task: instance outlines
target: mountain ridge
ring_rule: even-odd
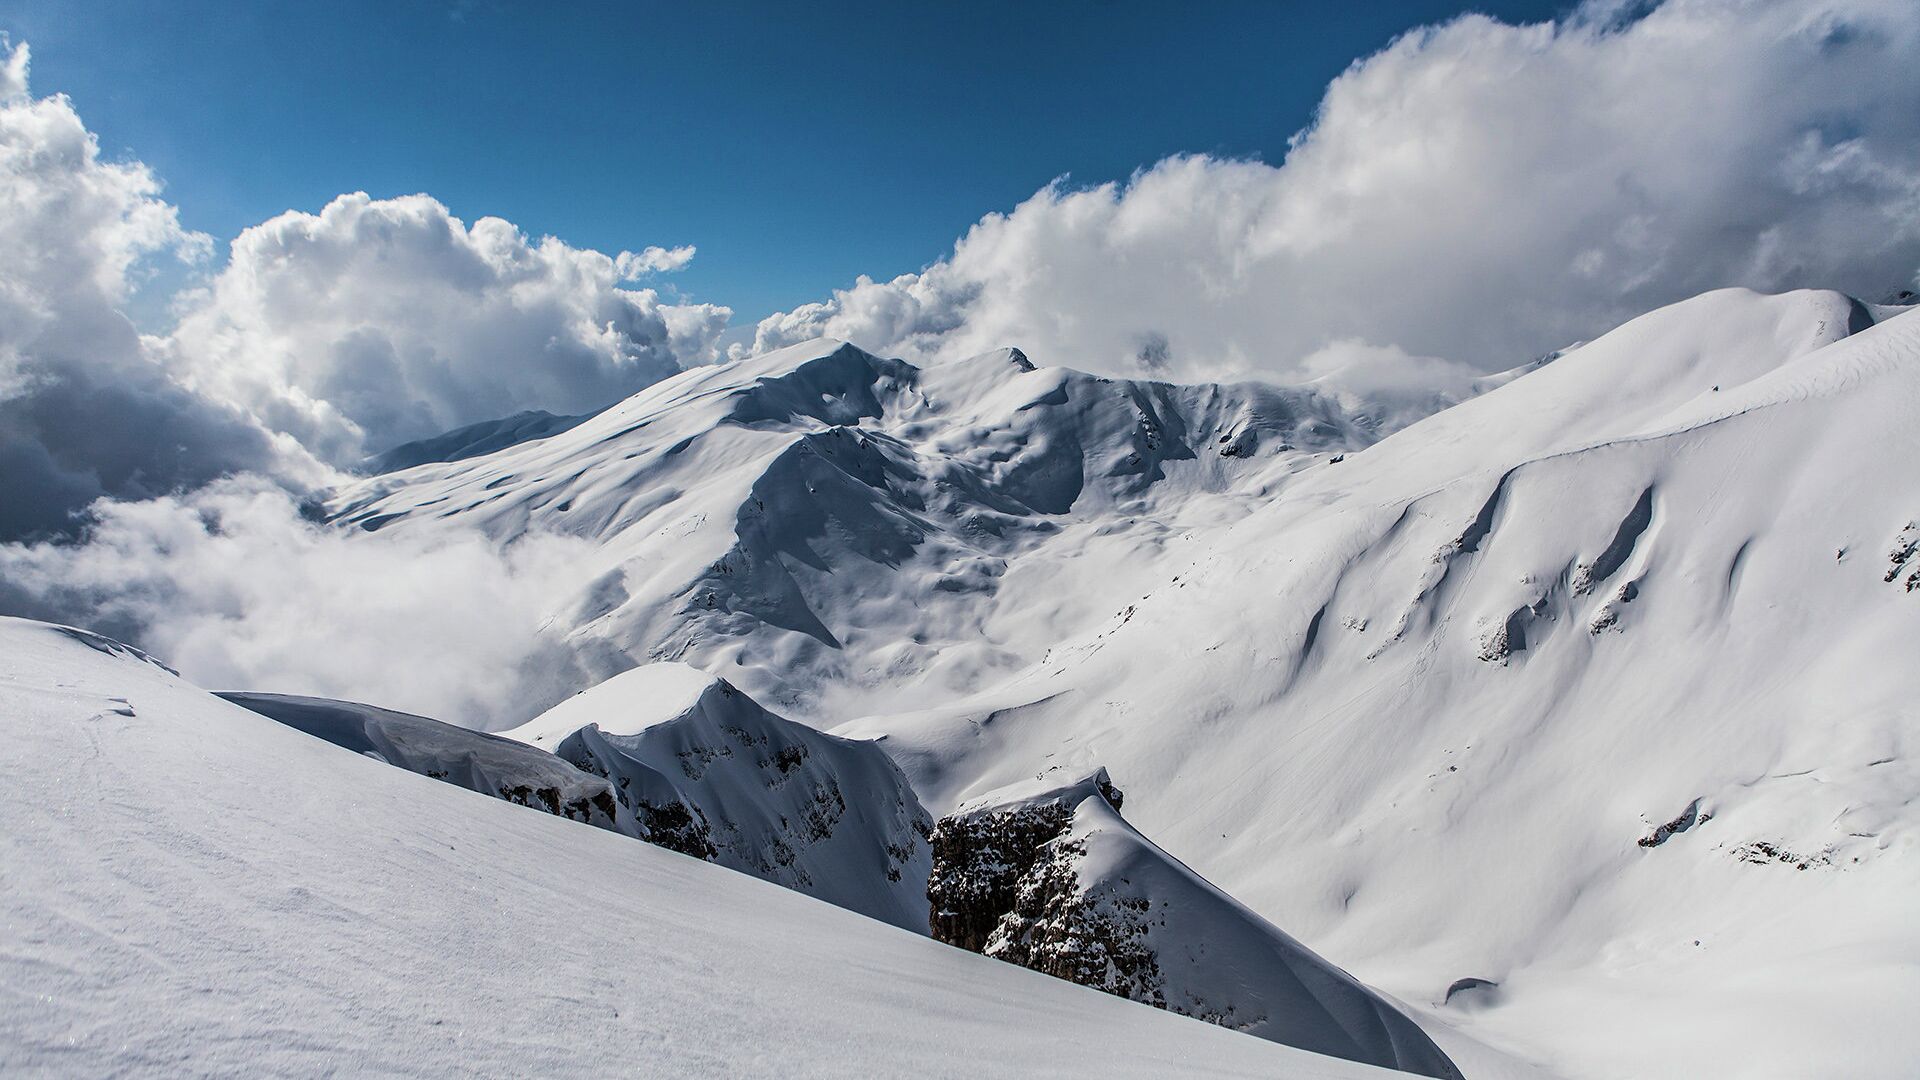
[[[1113,552],[1081,580],[1087,595],[1118,592],[1107,579],[1129,577],[1130,551],[1182,543],[1182,516],[1201,527],[1247,512],[1271,485],[1327,456],[1351,452],[1380,436],[1322,390],[1246,384],[1211,386],[1111,379],[1036,365],[1012,349],[921,369],[828,339],[713,368],[693,369],[646,389],[568,432],[486,456],[364,480],[328,500],[332,520],[371,529],[434,530],[436,521],[478,526],[505,543],[534,528],[590,537],[602,546],[557,620],[601,678],[644,661],[687,660],[745,681],[742,689],[803,717],[843,716],[909,699],[938,700],[1018,667],[1090,614],[1078,600],[1030,627],[1017,601],[995,598],[1074,570],[1088,545]],[[770,671],[815,673],[802,681],[837,688],[832,702],[797,692]],[[924,616],[895,601],[903,590]]]
[[[1683,1075],[1740,1061],[1756,1015],[1781,1033],[1831,1030],[1848,1008],[1872,1016],[1880,994],[1918,992],[1896,897],[1916,882],[1912,686],[1902,651],[1920,615],[1886,569],[1920,503],[1907,458],[1920,413],[1920,324],[1910,312],[1884,312],[1872,327],[1848,323],[1852,300],[1824,292],[1768,297],[1732,290],[1643,317],[1502,388],[1406,428],[1333,468],[1309,472],[1097,627],[996,689],[930,711],[849,721],[845,733],[882,733],[935,812],[1037,767],[1106,765],[1129,778],[1129,818],[1200,872],[1368,982],[1571,1075]],[[1704,1016],[1691,1042],[1634,1043],[1647,985],[1686,995]],[[1828,1004],[1797,1017],[1782,1010],[1798,972],[1828,980]],[[1501,984],[1495,1007],[1444,1006],[1444,988],[1469,977]],[[1865,1074],[1918,1049],[1885,1034],[1849,1059]],[[1886,958],[1835,972],[1812,943],[1839,940]],[[1638,844],[1696,802],[1704,822],[1652,847]],[[1838,1066],[1805,1040],[1780,1069],[1824,1073]],[[1756,970],[1776,995],[1756,999]]]

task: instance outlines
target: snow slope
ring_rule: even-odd
[[[1920,315],[1817,291],[1767,296],[1729,289],[1657,311],[1401,430],[1325,391],[1129,383],[1033,367],[1011,350],[925,371],[825,342],[675,377],[555,437],[361,482],[329,504],[343,524],[422,531],[477,522],[501,540],[553,528],[601,542],[555,610],[555,628],[608,676],[650,659],[684,659],[787,713],[884,746],[935,815],[1033,777],[1112,770],[1140,832],[1301,943],[1407,1007],[1470,1077],[1503,1064],[1456,1049],[1473,1038],[1573,1077],[1906,1077],[1920,1060],[1920,1030],[1903,1021],[1919,996],[1920,670],[1912,661],[1920,592]],[[610,911],[615,887],[579,886]]]
[[[1920,316],[1821,292],[1765,296],[1721,291],[1647,315],[1525,376],[1280,485],[1272,498],[1085,633],[1002,685],[945,707],[848,723],[842,733],[885,736],[934,813],[1046,768],[1110,767],[1137,826],[1204,876],[1363,980],[1467,1032],[1575,1076],[1912,1076],[1920,1034],[1904,1017],[1920,994],[1920,667],[1914,664],[1920,589],[1910,590],[1920,506]]]
[[[772,715],[724,681],[681,664],[657,664],[627,672],[571,699],[504,738],[358,703],[272,694],[224,693],[216,696],[349,751],[484,795],[607,828],[746,873],[921,934],[929,930],[930,869],[943,880],[933,899],[952,905],[965,883],[990,879],[992,903],[972,905],[984,929],[973,935],[942,934],[953,913],[930,920],[936,938],[1060,977],[1315,1052],[1435,1076],[1458,1076],[1444,1055],[1397,1010],[1181,866],[1130,828],[1107,804],[1079,806],[1099,793],[1119,802],[1106,777],[1032,794],[1030,783],[974,802],[935,829],[899,770],[878,746],[835,738]],[[1045,830],[1012,829],[1020,843],[969,848],[953,839],[1006,832],[1005,820],[1044,816]],[[1124,979],[1103,975],[1119,956],[1134,961]],[[947,835],[945,864],[931,858]],[[1049,934],[1045,948],[1028,939]]]
[[[632,835],[639,835],[632,816],[606,779],[579,769],[545,751],[507,739],[418,716],[350,702],[303,696],[224,691],[219,697],[355,753],[496,798]]]
[[[502,541],[538,528],[592,538],[601,546],[557,604],[554,623],[603,677],[650,660],[681,660],[727,675],[754,697],[804,720],[837,721],[859,712],[936,703],[1027,666],[1051,645],[1100,620],[1115,599],[1152,580],[1143,568],[1251,510],[1278,479],[1375,440],[1385,427],[1446,403],[1435,400],[1368,412],[1365,401],[1327,387],[1181,386],[1111,379],[1034,365],[1013,349],[922,370],[826,339],[666,379],[563,433],[482,457],[372,478],[337,493],[328,505],[337,520],[370,529],[428,530],[477,524]]]
[[[430,463],[457,461],[492,453],[569,430],[589,418],[592,414],[561,416],[541,410],[528,410],[506,417],[464,426],[430,438],[404,443],[374,457],[368,464],[369,471],[377,474],[398,471]]]
[[[1354,1078],[1392,1074],[1267,1043],[964,953],[693,859],[469,792],[343,751],[199,690],[131,650],[83,632],[0,618],[0,756],[7,778],[0,805],[0,1071],[10,1075],[700,1075],[1192,1075]]]
[[[876,744],[836,738],[770,713],[727,682],[682,664],[664,663],[633,669],[577,695],[507,734],[530,752],[553,752],[555,763],[610,780],[623,813],[640,818],[639,836],[922,934],[927,926],[928,835],[932,822],[899,769]]]
[[[1423,1031],[1392,1005],[1196,875],[1133,829],[1120,814],[1121,795],[1103,770],[1064,785],[1058,777],[1029,781],[977,798],[940,822],[934,835],[935,867],[932,888],[935,936],[1003,960],[1292,1046],[1427,1076],[1456,1079],[1462,1075]]]

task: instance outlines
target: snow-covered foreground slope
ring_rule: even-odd
[[[1920,509],[1920,314],[1869,310],[1833,293],[1769,296],[1721,292],[1648,315],[1524,377],[1281,486],[1272,499],[1087,633],[1002,687],[944,708],[847,724],[844,733],[882,734],[934,813],[1045,768],[1111,768],[1134,824],[1205,876],[1361,979],[1484,1037],[1576,1076],[1910,1076],[1920,1061],[1920,1032],[1905,1020],[1920,992],[1920,685],[1920,588],[1911,589]]]
[[[482,457],[371,478],[340,492],[328,503],[337,520],[369,529],[416,530],[478,526],[504,541],[536,528],[592,538],[600,545],[557,601],[554,624],[603,676],[652,660],[683,660],[726,675],[768,705],[810,721],[939,702],[1022,668],[1153,579],[1155,563],[1251,510],[1278,479],[1375,440],[1383,429],[1447,403],[1438,399],[1367,411],[1367,402],[1318,387],[1198,386],[1106,379],[1058,368],[1037,368],[1015,349],[921,370],[829,339],[670,378],[560,434]]]
[[[83,632],[0,619],[0,866],[0,1071],[10,1075],[780,1075],[1218,1075],[1335,1078],[1392,1075],[1239,1035],[968,954],[690,858],[443,784],[338,749],[201,691],[129,650]]]
[[[1072,782],[1034,780],[973,800],[940,823],[934,835],[934,875],[929,889],[935,938],[1068,980],[1300,1048],[1427,1076],[1456,1080],[1461,1074],[1425,1033],[1392,1005],[1202,879],[1142,836],[1120,816],[1121,794],[1102,771]]]

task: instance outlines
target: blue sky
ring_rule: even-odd
[[[669,283],[694,298],[735,306],[735,325],[823,296],[862,273],[883,279],[934,261],[984,212],[1008,209],[1057,175],[1097,184],[1179,151],[1280,160],[1333,75],[1404,30],[1469,8],[1441,0],[1370,4],[1230,3],[1173,7],[1151,3],[861,4],[135,3],[16,0],[0,18],[0,29],[32,45],[35,93],[68,93],[110,156],[141,159],[156,169],[187,225],[222,240],[285,209],[316,210],[336,193],[364,189],[377,197],[427,191],[464,218],[501,215],[529,231],[604,250],[695,243],[700,257]],[[1504,0],[1470,7],[1512,21],[1551,17],[1566,5]]]
[[[1711,289],[1835,288],[1873,300],[1920,283],[1920,7],[1908,0],[1593,0],[1571,12],[1498,0],[1490,18],[1460,19],[1454,3],[1161,5],[1071,0],[1029,5],[507,6],[496,1],[141,4],[14,0],[0,7],[0,32],[32,49],[0,53],[0,298],[1,384],[0,441],[0,505],[34,511],[15,531],[58,527],[99,495],[138,499],[243,471],[295,486],[404,442],[525,409],[585,413],[687,367],[826,336],[922,365],[1017,345],[1042,364],[1197,382],[1253,379],[1423,400]],[[622,280],[609,253],[697,245],[690,269]],[[236,245],[191,270],[167,256],[201,249],[187,228]],[[169,186],[153,198],[146,168]]]

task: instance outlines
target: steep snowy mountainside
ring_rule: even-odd
[[[508,735],[532,751],[611,782],[622,813],[639,822],[638,834],[655,843],[726,866],[922,934],[927,926],[928,837],[932,822],[899,769],[876,744],[839,739],[770,713],[726,681],[681,664],[665,663],[629,670],[564,702]]]
[[[368,471],[378,474],[403,470],[430,463],[457,461],[490,453],[564,432],[589,419],[592,414],[562,416],[539,410],[528,410],[503,418],[467,425],[430,438],[401,444],[375,457],[368,465]]]
[[[506,738],[357,703],[271,694],[224,693],[217,696],[348,751],[489,796],[596,825],[725,866],[919,933],[1127,997],[1318,1053],[1436,1076],[1458,1075],[1428,1037],[1389,1005],[1169,859],[1120,820],[1074,806],[1090,793],[1120,801],[1104,775],[1040,793],[1004,792],[934,826],[899,770],[875,744],[848,742],[773,716],[724,681],[681,664],[658,664],[629,671],[554,708]],[[941,933],[955,913],[929,914],[929,900],[958,906],[984,927],[974,938]],[[992,881],[984,902],[961,903],[957,883]],[[1050,828],[1010,830],[1030,843],[1008,844],[1006,822],[1037,816]],[[928,847],[945,835],[947,858],[938,863]],[[1089,975],[1125,969],[1125,978]],[[955,842],[986,836],[993,844]]]
[[[625,673],[569,700],[506,738],[358,703],[286,695],[228,692],[218,696],[339,747],[495,798],[585,822],[758,877],[917,932],[926,929],[927,836],[932,823],[897,767],[875,746],[830,736],[770,714],[725,682],[679,664],[657,664]]]
[[[507,738],[357,703],[273,694],[223,693],[216,696],[349,751],[481,794],[606,828],[773,882],[890,923],[1037,970],[1318,1053],[1436,1076],[1457,1075],[1428,1037],[1386,1003],[1175,863],[1116,817],[1075,805],[1093,793],[1120,802],[1105,774],[1038,793],[1005,791],[941,822],[937,832],[899,770],[874,744],[848,742],[773,716],[722,680],[680,664],[656,664],[625,673],[552,709]],[[948,933],[955,913],[929,914],[929,900],[959,907],[982,930],[971,936]],[[994,886],[968,904],[960,885],[983,881]],[[1044,818],[1042,833],[1005,823]],[[931,858],[929,835],[937,849],[945,835],[945,863]]]
[[[496,798],[625,833],[637,834],[631,815],[605,778],[582,771],[545,751],[511,740],[422,717],[362,704],[315,697],[225,691],[217,696],[349,751]]]
[[[1320,475],[1305,487],[1336,495],[1369,487],[1374,477],[1399,473],[1394,493],[1451,484],[1472,470],[1505,469],[1525,460],[1574,451],[1646,430],[1690,402],[1710,409],[1729,399],[1719,397],[1874,325],[1874,310],[1838,292],[1801,292],[1771,296],[1725,289],[1651,312],[1627,323],[1594,342],[1572,349],[1525,377],[1426,418],[1388,452],[1355,455],[1348,473]],[[1888,317],[1903,309],[1877,309]]]
[[[1838,294],[1723,291],[1652,313],[1503,386],[1298,478],[1100,626],[999,687],[946,707],[846,724],[842,734],[883,735],[934,813],[1043,769],[1107,766],[1128,779],[1128,818],[1190,866],[1364,981],[1522,1054],[1575,1076],[1902,1076],[1920,1055],[1902,1003],[1920,1000],[1920,849],[1920,671],[1910,656],[1920,625],[1920,588],[1908,589],[1920,526],[1920,314],[1861,306]],[[1463,979],[1494,984],[1443,1001]]]
[[[1110,379],[1034,365],[1015,349],[924,369],[823,340],[720,366],[690,370],[649,388],[564,433],[481,457],[373,478],[338,492],[328,506],[337,520],[373,530],[480,526],[502,541],[542,528],[602,541],[556,612],[555,625],[606,676],[647,660],[681,660],[734,677],[748,693],[803,718],[837,721],[872,707],[935,703],[1023,667],[1156,577],[1158,559],[1244,514],[1289,476],[1377,438],[1378,418],[1357,416],[1322,390],[1258,385],[1192,386]]]
[[[1303,1049],[1430,1077],[1457,1078],[1462,1074],[1423,1031],[1398,1009],[1211,885],[1135,831],[1119,813],[1123,797],[1101,770],[1064,785],[1057,776],[1024,782],[971,801],[938,824],[934,833],[933,926],[935,937],[1025,967]]]
[[[1351,415],[1357,424],[1385,436],[1467,400],[1486,393],[1552,362],[1568,350],[1560,350],[1507,370],[1487,375],[1473,376],[1460,371],[1430,372],[1433,378],[1406,384],[1392,378],[1383,379],[1364,370],[1355,373],[1343,368],[1314,379],[1307,385],[1328,397]]]
[[[1167,1076],[1387,1077],[1394,1074],[1257,1040],[958,951],[690,858],[478,795],[343,751],[201,691],[128,649],[49,625],[0,618],[0,759],[8,779],[0,805],[0,1061],[6,1075],[207,1074],[592,1075],[643,1071],[677,1075],[810,1076]]]

